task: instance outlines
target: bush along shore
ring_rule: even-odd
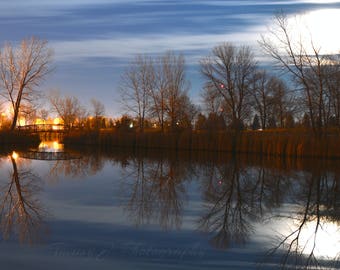
[[[90,145],[104,148],[113,147],[117,147],[133,149],[159,149],[201,151],[228,152],[235,154],[254,154],[264,156],[297,157],[326,158],[340,158],[340,133],[336,131],[326,133],[321,136],[316,136],[307,130],[280,130],[232,132],[224,131],[217,132],[184,130],[180,132],[169,132],[147,131],[142,133],[133,131],[123,131],[116,130],[112,131],[77,131],[71,132],[64,137],[64,141],[65,145],[73,146]]]
[[[20,148],[18,149],[33,147],[37,147],[41,141],[38,134],[28,134],[17,131],[1,131],[0,134],[0,144],[4,150],[4,148],[18,148]]]

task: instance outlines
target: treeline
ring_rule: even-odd
[[[275,27],[269,31],[268,35],[262,37],[260,44],[262,48],[274,61],[270,65],[277,68],[277,72],[272,72],[268,69],[262,68],[265,64],[258,63],[250,46],[236,46],[230,43],[223,43],[213,48],[209,56],[202,58],[200,62],[200,72],[204,80],[203,90],[201,94],[204,108],[197,107],[189,98],[187,94],[189,82],[185,77],[184,68],[184,57],[170,52],[158,57],[139,55],[130,65],[122,76],[120,89],[126,110],[136,121],[141,133],[144,129],[146,121],[152,122],[162,129],[173,131],[179,128],[195,128],[196,123],[201,128],[205,126],[209,130],[209,125],[220,130],[226,129],[236,131],[248,129],[286,128],[301,127],[310,128],[315,136],[320,136],[330,128],[340,128],[340,62],[338,56],[323,53],[320,48],[313,45],[312,36],[305,40],[312,40],[311,45],[301,42],[304,32],[299,35],[293,35],[287,18],[282,14],[278,14],[275,20]]]
[[[274,21],[275,26],[260,41],[261,48],[274,60],[273,66],[279,68],[285,75],[262,68],[264,64],[258,63],[251,47],[247,46],[237,46],[228,42],[215,46],[208,55],[200,60],[200,72],[204,81],[201,92],[202,106],[196,106],[189,97],[190,82],[186,77],[184,56],[173,52],[168,52],[160,56],[148,55],[139,55],[130,63],[122,75],[119,86],[121,101],[126,111],[118,121],[107,121],[104,116],[105,110],[104,105],[96,99],[91,100],[91,110],[82,106],[76,97],[62,96],[57,92],[48,94],[49,109],[36,109],[35,102],[36,93],[34,89],[48,73],[51,54],[46,42],[35,39],[24,40],[20,46],[14,49],[9,43],[0,52],[0,85],[4,93],[0,96],[11,103],[14,114],[8,126],[13,131],[21,115],[35,119],[39,117],[45,121],[50,111],[55,112],[71,133],[64,140],[77,142],[73,137],[90,144],[161,148],[210,150],[300,156],[336,156],[338,130],[340,126],[340,61],[337,55],[326,54],[312,42],[305,44],[302,37],[291,33],[289,22],[285,16],[279,13]],[[20,66],[21,61],[29,64]],[[18,83],[20,77],[23,84]]]
[[[96,132],[70,135],[65,142],[77,143],[77,140],[107,146],[119,146],[135,148],[178,149],[214,151],[297,157],[320,157],[339,158],[340,98],[340,61],[336,55],[323,54],[320,48],[304,44],[301,39],[289,33],[289,24],[285,15],[279,14],[276,18],[276,27],[260,40],[261,46],[275,61],[280,70],[285,73],[285,79],[262,68],[256,60],[251,48],[247,46],[236,46],[230,43],[221,44],[212,49],[210,55],[200,60],[200,71],[204,79],[202,97],[204,108],[199,108],[193,104],[187,93],[189,82],[185,76],[184,57],[170,52],[158,57],[140,55],[131,63],[122,76],[120,88],[125,106],[131,117],[124,116],[110,132]]]

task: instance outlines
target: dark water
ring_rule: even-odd
[[[340,269],[340,161],[259,159],[255,157],[246,157],[233,158],[214,154],[164,153],[133,154],[115,150],[102,154],[92,149],[87,151],[73,151],[63,157],[68,160],[53,160],[57,155],[36,155],[19,151],[16,156],[10,151],[3,154],[0,160],[1,237],[0,248],[0,269],[302,269]],[[44,145],[39,151],[65,152],[59,145]]]

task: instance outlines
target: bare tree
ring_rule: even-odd
[[[195,114],[195,109],[190,100],[187,94],[189,87],[189,83],[186,79],[185,74],[185,61],[182,55],[177,56],[173,52],[169,52],[155,60],[146,56],[138,56],[135,60],[122,76],[120,87],[124,104],[128,111],[132,112],[136,115],[139,125],[140,130],[144,131],[144,123],[147,117],[152,117],[157,119],[162,131],[164,131],[166,121],[168,121],[171,130],[176,130],[181,124],[191,122]]]
[[[86,112],[81,106],[79,101],[76,97],[72,97],[68,96],[63,97],[57,92],[55,92],[50,95],[49,100],[51,105],[53,109],[59,116],[63,121],[65,126],[69,128],[73,127],[77,121],[81,121],[85,116],[86,118]]]
[[[23,40],[19,47],[15,48],[9,43],[6,44],[2,50],[0,50],[0,81],[1,95],[5,100],[9,102],[13,110],[13,117],[10,129],[14,130],[17,124],[18,117],[23,104],[32,104],[36,98],[36,88],[46,76],[50,70],[49,66],[51,61],[52,54],[51,50],[47,48],[47,42],[33,37],[32,38]]]
[[[223,100],[220,96],[218,92],[219,91],[215,91],[214,87],[210,85],[206,85],[203,89],[202,96],[203,102],[205,106],[205,110],[206,110],[208,114],[212,113],[217,115],[222,113],[224,109],[224,104]]]
[[[138,122],[140,131],[144,132],[144,124],[149,108],[149,97],[153,87],[154,79],[154,74],[153,70],[152,61],[150,57],[144,56],[137,56],[130,66],[121,77],[120,89],[123,102],[126,109],[136,115]]]
[[[47,120],[49,116],[49,111],[43,108],[43,109],[38,110],[37,115],[38,113],[38,118],[39,116],[42,120],[47,121]]]
[[[187,94],[190,84],[186,79],[185,74],[185,58],[181,55],[177,56],[172,52],[168,52],[163,56],[162,61],[162,70],[166,79],[165,103],[166,113],[170,126],[171,130],[176,130],[182,115],[191,103],[188,98]],[[183,102],[184,100],[188,101],[185,105]]]
[[[315,134],[321,134],[323,128],[327,128],[329,114],[328,110],[329,106],[329,96],[325,82],[325,80],[330,74],[325,73],[325,67],[335,60],[328,55],[322,54],[321,48],[316,46],[311,35],[307,38],[301,33],[295,34],[285,14],[280,13],[275,16],[275,25],[269,30],[269,34],[262,36],[260,43],[262,47],[276,62],[280,66],[292,76],[298,87],[302,90],[302,94],[309,116],[312,128]]]
[[[97,100],[93,98],[91,100],[92,109],[92,113],[94,117],[95,124],[95,128],[98,129],[100,127],[100,123],[105,113],[105,108],[104,104]]]
[[[328,65],[324,67],[325,71],[324,73],[328,75],[325,82],[325,85],[328,91],[329,105],[328,112],[329,110],[329,117],[332,122],[330,124],[335,126],[340,127],[340,66],[339,61],[338,59],[334,59],[334,61],[330,62],[329,65]]]
[[[261,129],[267,129],[269,120],[274,121],[276,126],[284,127],[284,122],[288,111],[286,99],[288,89],[285,83],[281,79],[277,77],[272,75],[268,75],[265,71],[259,71],[254,73],[253,80],[251,88],[251,94],[253,98],[254,108],[258,114],[261,124]]]
[[[287,123],[289,116],[295,115],[296,107],[295,109],[296,103],[296,98],[294,94],[289,89],[285,82],[280,78],[275,76],[271,76],[268,81],[266,85],[267,90],[270,94],[269,107],[270,111],[269,112],[270,114],[276,122],[278,127],[282,128],[287,127]]]
[[[253,74],[256,69],[256,63],[249,47],[242,47],[238,48],[230,43],[225,43],[215,47],[212,51],[212,55],[203,59],[201,62],[201,71],[206,80],[205,88],[210,89],[215,97],[221,99],[225,113],[230,120],[232,127],[237,130],[241,128],[244,120],[249,116],[250,103],[249,102],[249,86],[251,82]]]
[[[151,96],[151,116],[157,118],[160,127],[162,132],[163,132],[165,128],[166,114],[166,93],[168,81],[166,75],[164,71],[165,66],[163,57],[158,57],[154,62],[154,83],[153,87],[150,92]]]
[[[188,96],[189,95],[184,94],[181,98],[178,103],[180,108],[181,108],[181,113],[180,113],[177,121],[177,125],[182,128],[191,129],[193,128],[194,120],[199,112],[199,107],[192,103],[192,102]]]
[[[254,73],[253,82],[251,88],[251,92],[254,102],[254,107],[257,113],[261,123],[261,127],[262,129],[266,129],[268,120],[268,116],[270,103],[270,93],[267,91],[270,90],[266,87],[268,82],[268,76],[265,71],[261,71]]]

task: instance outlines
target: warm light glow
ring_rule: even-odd
[[[60,126],[63,122],[61,118],[55,118],[53,121],[54,126],[53,124],[52,129],[55,130],[62,130],[63,128],[63,126]]]
[[[19,121],[19,126],[25,126],[26,122],[27,121],[23,118],[20,118]]]
[[[59,152],[63,150],[64,149],[64,145],[59,143],[58,141],[42,141],[39,146],[39,151],[48,152]]]
[[[53,120],[53,124],[57,125],[62,124],[62,119],[58,118],[56,118]]]
[[[35,124],[38,125],[45,124],[45,120],[43,119],[38,118],[35,120]]]
[[[62,130],[63,128],[63,126],[57,125],[53,125],[52,128],[54,130]]]
[[[294,38],[298,41],[301,37],[305,47],[311,52],[311,39],[312,39],[316,48],[321,49],[321,53],[328,54],[334,53],[338,53],[340,49],[340,36],[336,33],[338,33],[338,26],[340,23],[340,9],[323,9],[309,12],[297,17],[289,17],[289,30],[293,35]]]
[[[9,104],[8,104],[4,105],[5,110],[4,108],[4,111],[3,116],[10,117],[12,114],[13,116],[13,109],[11,105]]]
[[[12,158],[16,160],[19,156],[15,151],[13,151],[12,156]]]
[[[53,149],[57,151],[63,150],[63,144],[61,144],[57,141],[54,141],[53,144]]]

